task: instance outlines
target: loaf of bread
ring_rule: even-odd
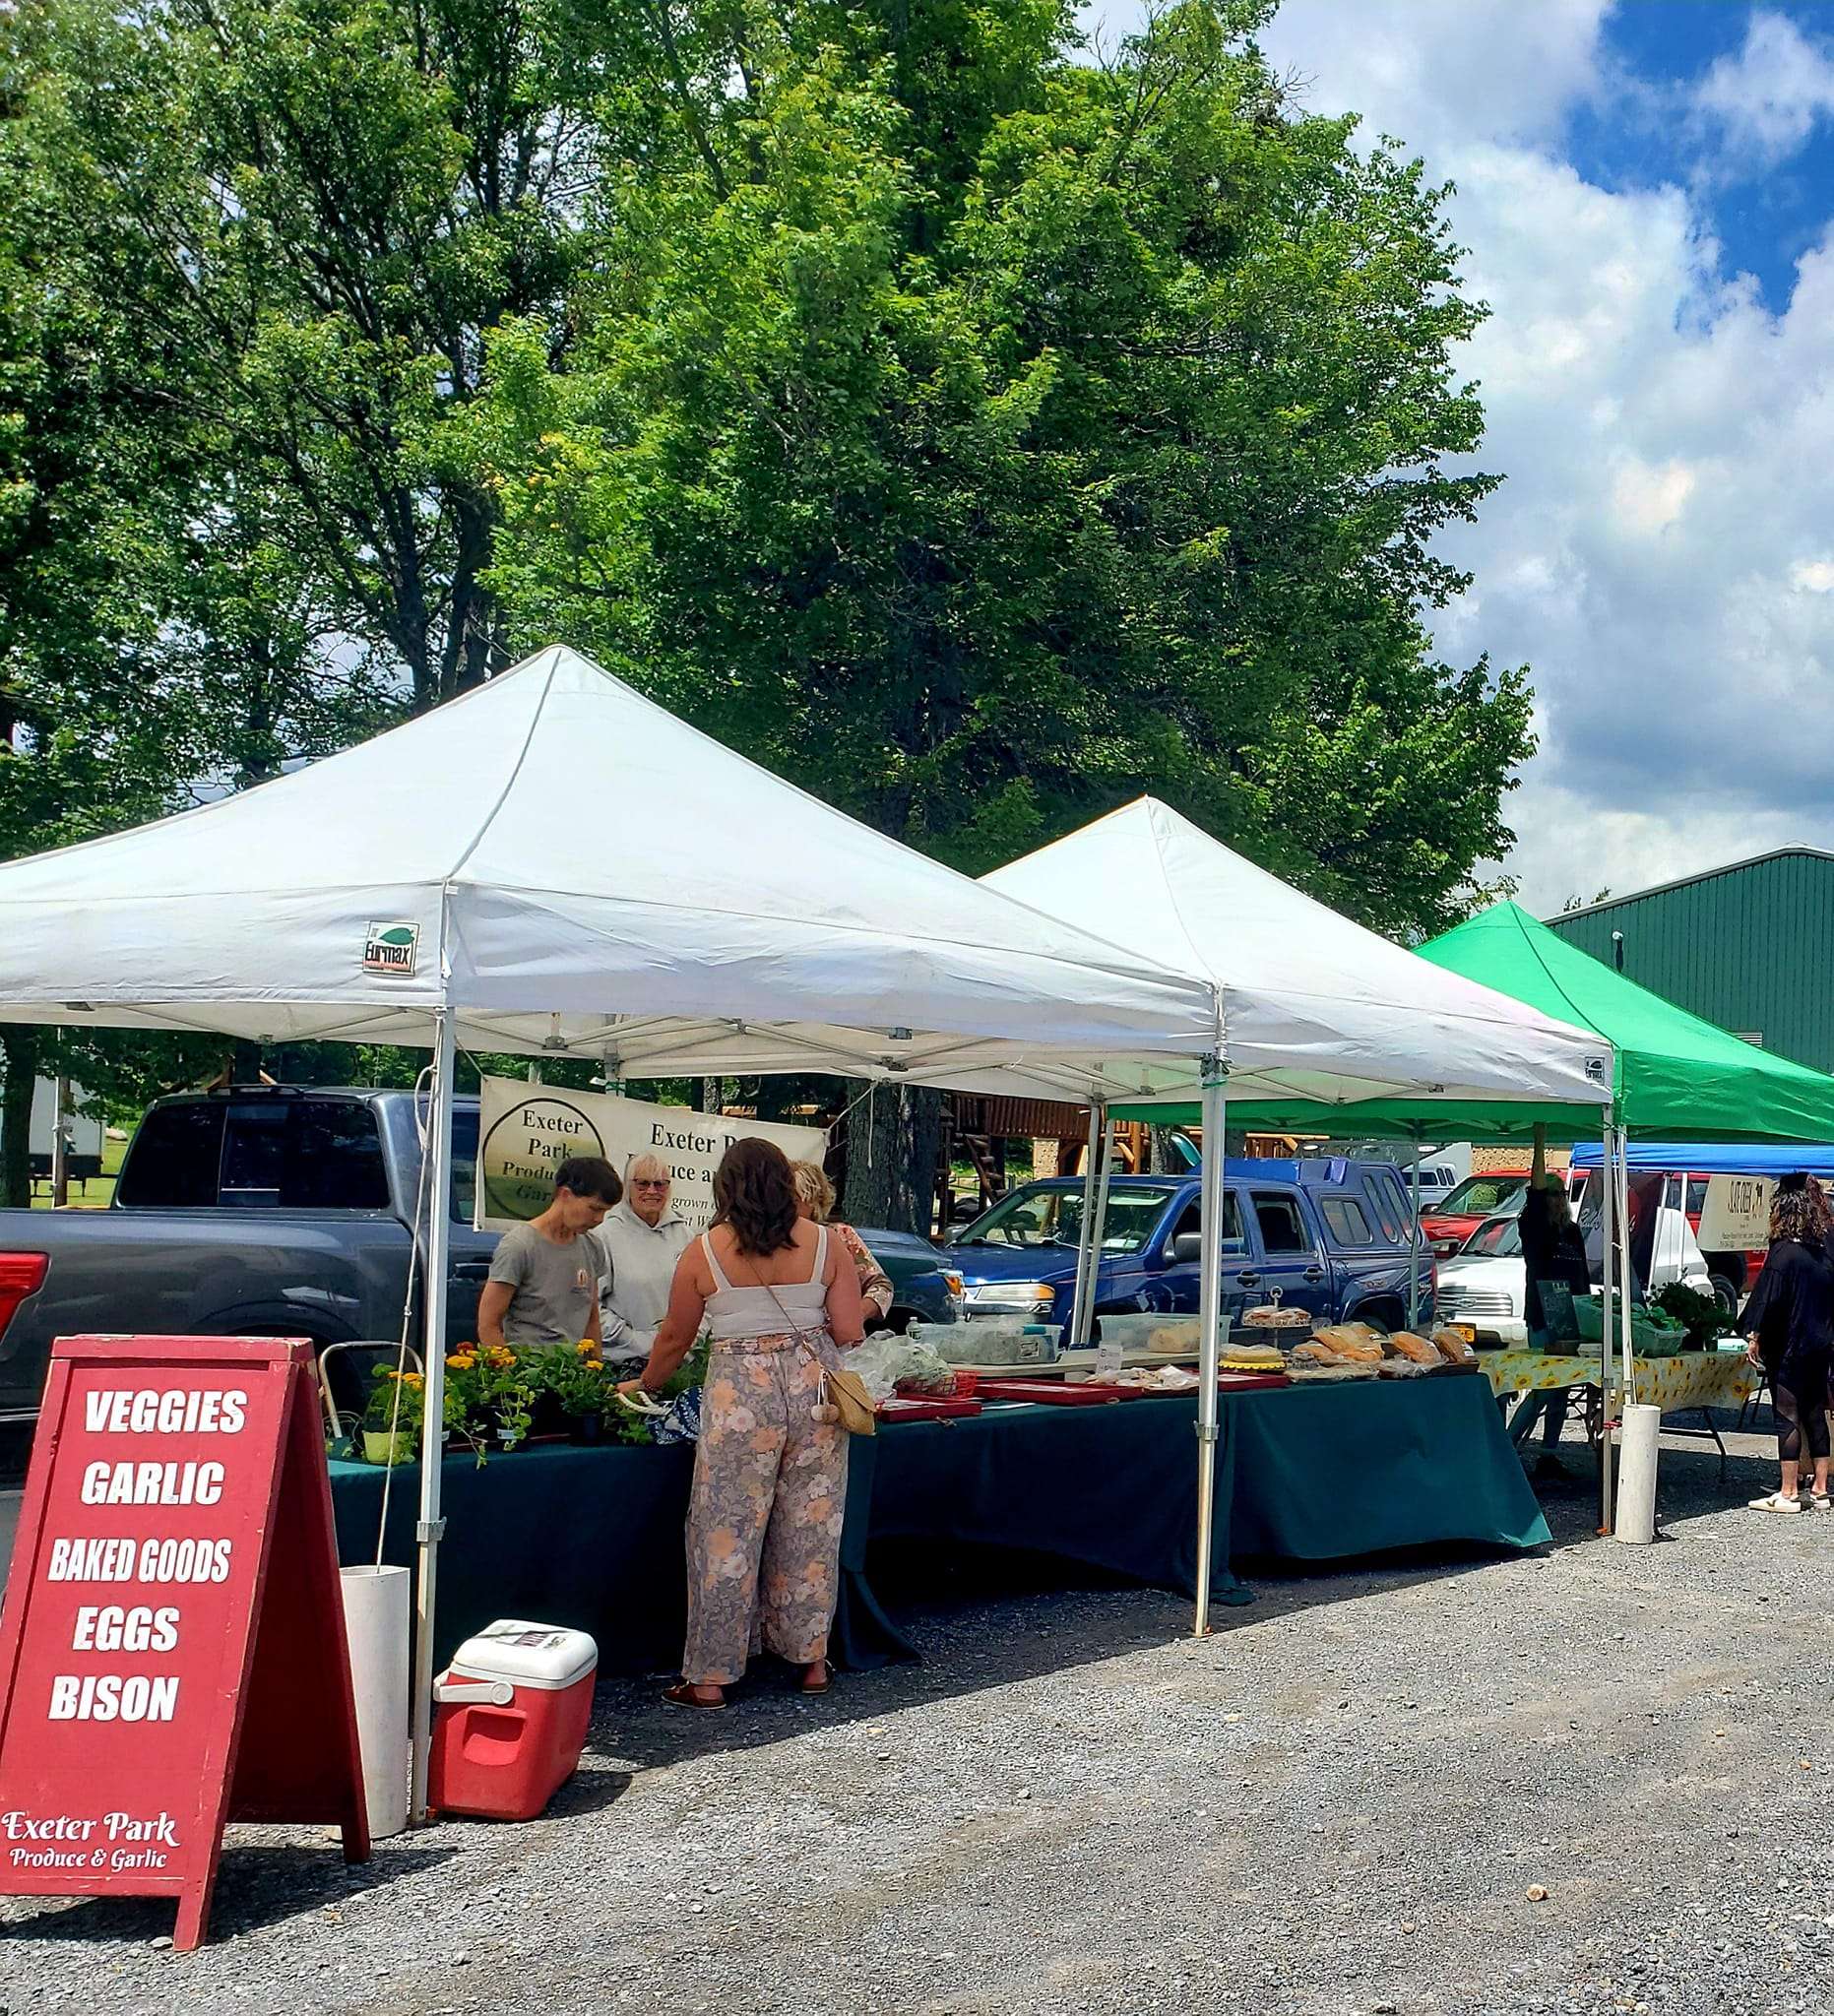
[[[1392,1334],[1387,1341],[1389,1350],[1392,1354],[1422,1365],[1431,1365],[1441,1361],[1441,1354],[1431,1342],[1412,1332],[1403,1331]]]
[[[1295,1347],[1290,1354],[1295,1363],[1330,1366],[1345,1363],[1344,1359],[1317,1336]]]
[[[1280,1371],[1286,1361],[1279,1348],[1269,1345],[1253,1345],[1232,1340],[1222,1355],[1221,1362],[1225,1369],[1249,1372]]]
[[[1315,1340],[1321,1342],[1339,1358],[1354,1363],[1379,1363],[1384,1355],[1383,1349],[1375,1334],[1362,1325],[1344,1324],[1324,1327],[1315,1333]]]
[[[1475,1356],[1475,1353],[1460,1332],[1442,1326],[1433,1332],[1431,1341],[1440,1356],[1447,1362],[1462,1363],[1471,1361]]]

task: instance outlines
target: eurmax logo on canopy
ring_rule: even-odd
[[[393,977],[411,976],[415,969],[419,926],[411,921],[383,921],[369,922],[364,946],[363,969],[365,973]]]

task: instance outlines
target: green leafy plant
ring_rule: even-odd
[[[552,1394],[564,1414],[576,1419],[594,1416],[603,1416],[614,1403],[615,1382],[608,1377],[596,1346],[586,1339],[574,1344],[560,1343],[525,1355],[522,1366],[535,1392]]]
[[[1726,1332],[1728,1327],[1725,1312],[1715,1296],[1697,1292],[1678,1281],[1665,1286],[1656,1298],[1655,1309],[1674,1319],[1685,1332],[1689,1347],[1702,1348]]]

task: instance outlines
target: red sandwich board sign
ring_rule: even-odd
[[[171,1896],[179,1905],[174,1946],[189,1950],[203,1939],[224,1824],[234,1819],[339,1825],[347,1860],[367,1859],[369,1845],[328,1482],[308,1343],[266,1339],[89,1337],[57,1341],[29,1470],[0,1629],[0,1894]]]

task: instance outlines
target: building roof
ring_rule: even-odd
[[[1576,918],[1593,915],[1632,903],[1756,867],[1778,859],[1802,858],[1834,862],[1834,850],[1800,846],[1781,848],[1637,890],[1616,894],[1558,913],[1545,920],[1555,928]]]

